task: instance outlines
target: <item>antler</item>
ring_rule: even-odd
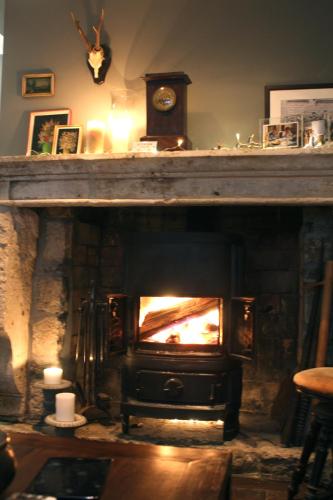
[[[97,29],[94,25],[93,28],[93,29],[96,35],[96,42],[94,47],[96,50],[100,50],[100,39],[101,31],[104,20],[104,10],[102,7],[99,23]]]
[[[80,35],[86,47],[88,52],[92,52],[91,51],[93,47],[91,43],[89,41],[80,24],[79,20],[76,19],[73,13],[74,12],[71,12],[71,16],[74,24]],[[104,13],[103,11],[103,15],[104,17]],[[97,41],[97,37],[96,35],[96,39]]]

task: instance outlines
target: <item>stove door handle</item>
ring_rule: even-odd
[[[183,392],[184,386],[183,382],[178,378],[170,378],[164,383],[163,390],[166,393],[176,396],[180,395]]]

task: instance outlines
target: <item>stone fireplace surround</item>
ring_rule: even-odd
[[[318,266],[315,260],[323,249],[326,260],[333,255],[331,206],[333,202],[333,149],[317,150],[259,151],[197,151],[172,153],[86,156],[10,157],[0,158],[0,246],[1,257],[0,278],[1,294],[0,313],[0,416],[10,418],[21,418],[41,414],[40,390],[35,386],[45,366],[69,363],[71,347],[70,329],[75,321],[72,311],[82,289],[69,291],[79,267],[73,270],[73,248],[78,245],[85,250],[85,263],[94,268],[98,231],[95,226],[85,223],[74,229],[72,207],[189,207],[193,206],[222,207],[294,207],[302,208],[300,281],[318,280]],[[277,383],[268,383],[269,390],[276,392]],[[111,244],[111,260],[117,250],[115,245]],[[301,321],[300,336],[306,328]],[[306,318],[306,300],[305,310],[299,315]],[[285,339],[287,350],[289,340]]]

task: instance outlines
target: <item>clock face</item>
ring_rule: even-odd
[[[152,102],[155,109],[159,111],[169,111],[175,106],[176,102],[176,93],[171,87],[161,86],[154,93],[152,98]]]

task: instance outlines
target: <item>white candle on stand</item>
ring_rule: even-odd
[[[66,421],[74,421],[75,413],[75,394],[71,393],[57,393],[56,396],[56,420],[65,422]]]
[[[47,385],[57,385],[61,383],[63,371],[61,368],[55,367],[51,367],[43,370],[44,380],[44,384]]]

